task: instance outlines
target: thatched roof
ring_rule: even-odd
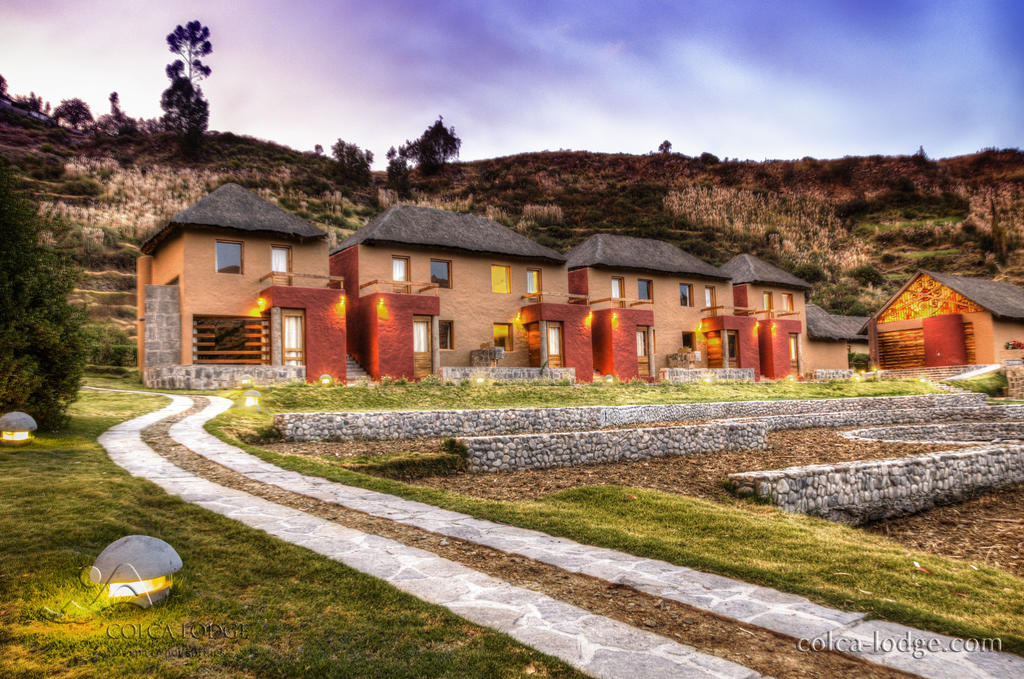
[[[565,261],[565,257],[556,251],[541,245],[492,220],[480,216],[412,205],[397,205],[388,209],[337,246],[331,254],[357,245],[394,244],[433,248],[462,250],[467,252],[546,260],[561,263]]]
[[[669,243],[659,240],[607,234],[596,234],[570,250],[567,254],[569,269],[575,269],[589,267],[626,269],[695,276],[727,281],[728,276],[716,267],[707,263]]]
[[[830,314],[819,306],[812,304],[806,304],[806,310],[807,330],[809,338],[813,340],[838,341],[868,341],[867,335],[859,334],[869,317],[857,316],[844,316]]]
[[[813,289],[811,284],[767,262],[749,254],[742,254],[736,256],[724,264],[719,268],[731,278],[734,285],[751,283],[769,285],[775,285],[806,290]]]
[[[212,192],[193,205],[180,212],[162,229],[145,241],[141,247],[143,253],[150,254],[158,247],[159,243],[176,230],[184,226],[215,227],[258,233],[268,233],[301,240],[325,238],[328,234],[319,228],[267,201],[250,191],[234,183],[227,183]]]

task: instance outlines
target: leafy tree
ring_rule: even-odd
[[[94,128],[96,132],[106,134],[110,136],[129,136],[137,134],[139,130],[139,122],[128,116],[120,109],[119,94],[115,91],[109,95],[110,113],[99,117]]]
[[[52,117],[53,121],[59,123],[63,121],[70,125],[74,129],[79,130],[87,127],[86,123],[93,123],[93,117],[91,111],[86,103],[77,97],[69,100],[63,100],[59,106],[55,109]]]
[[[428,127],[420,138],[412,142],[408,141],[399,149],[399,153],[416,161],[421,172],[426,175],[435,174],[450,160],[458,158],[462,141],[456,134],[454,127],[446,128],[443,122],[443,116],[439,116],[438,120]]]
[[[0,96],[7,96],[7,82],[5,78],[0,74]]]
[[[658,146],[658,152],[663,154],[667,154],[671,153],[672,144],[669,140],[665,140]]]
[[[67,296],[73,289],[80,273],[69,257],[54,251],[41,243],[43,232],[54,227],[39,219],[35,205],[14,193],[12,174],[4,162],[0,160],[0,412],[22,410],[32,415],[43,429],[59,428],[65,420],[64,412],[77,394],[84,364],[85,352],[82,328],[85,312],[68,304]]]
[[[43,100],[32,91],[28,97],[20,96],[14,98],[13,103],[20,108],[30,111],[40,113],[44,112]],[[45,107],[46,112],[49,108],[48,102]]]
[[[198,21],[190,21],[183,28],[180,24],[166,38],[170,52],[181,57],[166,67],[166,74],[172,83],[161,97],[161,105],[165,113],[162,120],[166,129],[177,132],[182,138],[182,148],[186,155],[196,155],[201,147],[203,135],[207,128],[209,116],[209,104],[204,98],[198,83],[211,74],[212,69],[200,59],[212,53],[212,44],[209,40],[210,30]]]
[[[374,156],[371,151],[361,149],[355,144],[351,144],[339,139],[331,148],[336,161],[335,172],[340,179],[347,180],[359,185],[370,185],[372,178],[370,169]]]
[[[802,263],[793,268],[792,274],[810,283],[815,283],[827,280],[827,275],[820,265],[813,263]]]
[[[886,277],[871,264],[865,264],[855,268],[848,272],[848,275],[862,285],[871,286],[883,285],[886,281]]]
[[[388,187],[396,191],[397,195],[404,196],[409,195],[411,188],[409,174],[410,176],[410,169],[405,154],[397,150],[392,146],[388,151],[386,155],[388,160],[387,173],[387,183]]]
[[[320,144],[316,144],[314,148],[314,150],[315,154],[319,156],[323,155],[324,151],[323,146]]]

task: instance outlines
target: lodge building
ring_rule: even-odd
[[[144,382],[155,386],[203,388],[234,387],[240,374],[252,375],[255,382],[316,381],[322,373],[344,383],[350,365],[363,368],[373,380],[385,377],[417,379],[471,366],[483,369],[560,370],[582,382],[605,376],[656,381],[666,368],[749,368],[758,379],[805,375],[815,367],[846,368],[846,354],[815,352],[815,342],[832,340],[809,336],[807,296],[811,284],[753,256],[742,254],[717,268],[663,241],[604,234],[595,235],[563,255],[484,217],[417,206],[392,206],[329,252],[325,232],[235,184],[225,184],[182,212],[144,243],[138,262],[139,363]]]

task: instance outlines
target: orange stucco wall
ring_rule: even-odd
[[[525,325],[516,319],[523,307],[533,303],[521,297],[526,294],[526,269],[541,268],[541,289],[546,294],[566,295],[568,291],[567,272],[564,265],[484,255],[474,255],[445,250],[434,250],[382,245],[358,245],[358,276],[361,283],[376,280],[392,280],[392,256],[408,257],[409,263],[409,277],[411,281],[428,283],[430,279],[430,263],[432,259],[451,261],[451,288],[438,290],[440,304],[439,321],[453,321],[453,349],[440,351],[440,366],[470,366],[470,352],[480,348],[482,344],[493,345],[493,323],[513,323],[513,349],[501,362],[502,366],[520,367],[529,365],[529,353]],[[491,291],[491,265],[509,266],[511,293],[496,293]],[[372,287],[362,290],[364,296],[372,294]],[[565,302],[560,297],[549,301]],[[389,288],[381,287],[381,292],[389,292]]]
[[[704,307],[704,286],[713,286],[716,291],[717,304],[727,306],[723,313],[730,313],[732,305],[732,287],[730,282],[725,281],[600,268],[586,268],[574,272],[580,282],[585,280],[589,296],[594,300],[610,297],[612,290],[611,277],[620,277],[624,279],[623,297],[635,301],[638,296],[638,279],[652,280],[653,290],[653,304],[631,307],[640,310],[652,310],[655,351],[655,370],[667,367],[667,357],[682,349],[682,332],[695,332],[695,349],[702,352],[702,361],[706,366],[707,354],[703,337],[697,330],[701,320],[707,313],[699,311]],[[681,306],[679,288],[680,284],[692,285],[691,306]],[[594,304],[594,309],[607,309],[608,303]],[[584,276],[579,271],[587,272]]]
[[[258,234],[253,234],[232,230],[182,229],[158,247],[150,263],[150,284],[166,285],[176,281],[180,291],[183,336],[181,363],[187,365],[192,363],[191,329],[194,315],[233,316],[259,315],[257,301],[261,290],[271,285],[271,281],[259,279],[271,271],[271,245],[290,246],[292,254],[292,272],[327,276],[328,272],[328,248],[326,240],[300,242]],[[242,274],[217,273],[216,268],[216,244],[218,240],[242,243]],[[295,277],[294,285],[317,288],[327,287],[327,281],[322,279],[306,279]]]

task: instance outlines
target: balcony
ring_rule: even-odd
[[[609,297],[605,298],[590,300],[591,307],[597,309],[601,308],[612,309],[626,309],[640,307],[647,309],[653,309],[653,300],[648,299],[644,300],[618,297]]]
[[[275,271],[266,274],[259,279],[260,284],[270,279],[270,286],[325,287],[331,289],[341,289],[344,281],[343,277],[339,276],[290,272],[279,272]],[[306,284],[296,283],[296,280],[303,280],[320,283],[318,284]]]
[[[439,286],[435,283],[408,281],[400,281],[375,279],[359,285],[359,296],[369,295],[377,293],[416,294],[420,295],[427,294],[439,295]]]
[[[576,304],[587,305],[590,299],[585,295],[563,293],[541,292],[523,294],[521,298],[529,304],[542,303]]]

